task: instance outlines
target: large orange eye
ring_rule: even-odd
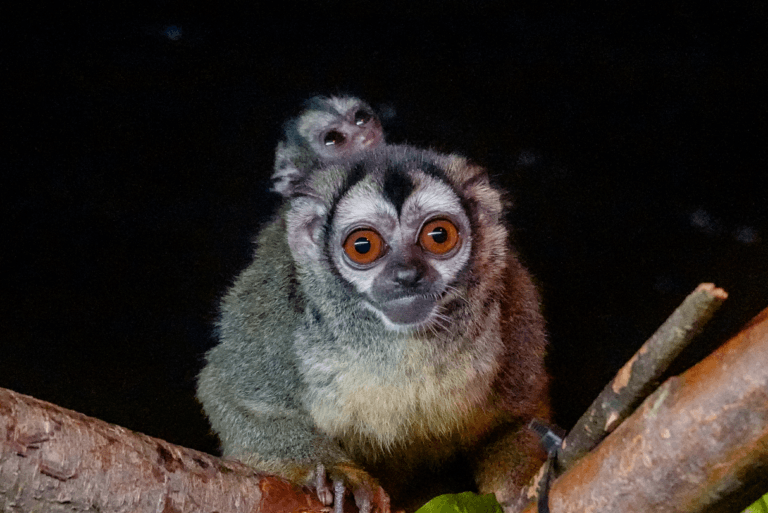
[[[346,253],[353,262],[364,265],[372,263],[382,255],[384,248],[384,242],[380,235],[371,229],[359,229],[352,232],[343,243],[343,247]]]
[[[427,223],[422,229],[419,238],[420,245],[427,251],[438,255],[442,255],[447,253],[455,247],[459,240],[459,235],[458,230],[453,223],[445,219],[437,219]]]

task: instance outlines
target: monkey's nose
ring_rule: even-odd
[[[402,267],[394,271],[394,280],[401,285],[406,286],[412,286],[416,285],[420,281],[422,274],[420,270],[414,267]]]

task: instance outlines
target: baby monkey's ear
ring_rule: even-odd
[[[297,165],[300,156],[297,150],[280,141],[276,149],[274,172],[271,178],[272,184],[272,191],[277,193],[285,197],[289,197],[293,194],[296,184],[301,181],[304,175]]]

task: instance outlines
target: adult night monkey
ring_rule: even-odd
[[[259,234],[254,260],[240,276],[223,300],[218,328],[220,343],[207,354],[207,364],[199,376],[198,395],[227,456],[237,458],[255,467],[315,488],[320,499],[340,512],[347,491],[362,512],[388,511],[392,508],[414,508],[425,502],[454,469],[468,469],[479,492],[493,492],[510,512],[520,488],[545,460],[534,435],[524,428],[531,417],[548,418],[547,375],[543,364],[546,339],[537,293],[509,243],[500,192],[491,186],[484,170],[460,157],[405,146],[383,145],[356,158],[323,167],[299,179],[276,219]]]

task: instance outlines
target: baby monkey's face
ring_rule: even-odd
[[[331,97],[318,100],[318,105],[303,113],[298,125],[299,132],[322,162],[328,163],[345,159],[359,154],[364,151],[375,148],[384,142],[382,126],[374,111],[364,102],[356,98],[344,97]]]

